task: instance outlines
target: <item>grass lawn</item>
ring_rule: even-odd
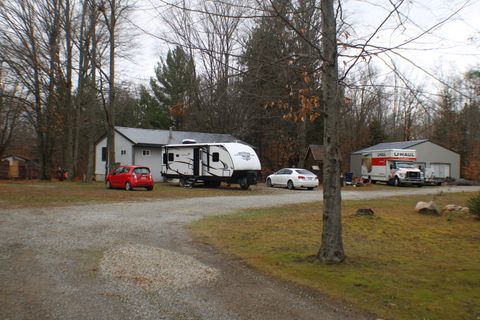
[[[321,203],[296,205],[279,208],[249,210],[233,215],[210,217],[193,224],[190,229],[198,239],[209,243],[229,254],[240,257],[250,265],[261,272],[304,286],[316,289],[334,298],[346,301],[361,309],[371,312],[385,319],[480,319],[480,221],[471,215],[445,215],[438,217],[418,215],[413,209],[417,201],[430,201],[432,196],[410,196],[371,201],[343,201],[343,238],[347,259],[342,265],[325,265],[315,261],[314,256],[319,248],[322,225]],[[449,203],[464,205],[473,193],[458,193],[439,196],[435,201],[440,208]],[[354,215],[356,208],[367,207],[374,209],[375,217],[359,217]]]
[[[272,191],[262,186],[252,186],[250,190],[240,190],[239,185],[232,185],[231,187],[223,186],[219,188],[213,188],[195,187],[190,189],[186,188],[182,188],[177,185],[168,183],[157,183],[153,191],[147,191],[142,187],[130,192],[118,189],[107,190],[103,182],[88,183],[74,182],[62,182],[54,181],[50,182],[32,181],[22,181],[18,182],[4,181],[0,181],[0,208],[37,207],[62,206],[97,202],[102,203],[126,201],[140,201],[160,199],[175,199],[195,197],[218,196],[239,196],[257,194],[267,194]]]

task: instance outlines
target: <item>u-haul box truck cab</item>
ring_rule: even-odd
[[[384,150],[374,150],[363,154],[362,161],[362,178],[370,180],[373,183],[380,181],[396,186],[403,184],[413,184],[421,187],[424,183],[424,176],[415,163],[416,159],[416,150],[396,149],[386,149]]]

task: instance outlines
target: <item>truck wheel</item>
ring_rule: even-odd
[[[393,185],[397,187],[401,185],[400,179],[397,177],[395,177],[393,183]]]

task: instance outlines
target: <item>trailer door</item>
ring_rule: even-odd
[[[195,147],[193,151],[193,175],[195,176],[199,176],[200,174],[200,148],[196,147]]]

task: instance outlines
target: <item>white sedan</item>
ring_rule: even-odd
[[[309,171],[304,169],[294,168],[284,168],[268,176],[266,180],[267,187],[280,186],[286,187],[291,190],[302,187],[312,190],[319,185],[318,177],[313,173]]]

